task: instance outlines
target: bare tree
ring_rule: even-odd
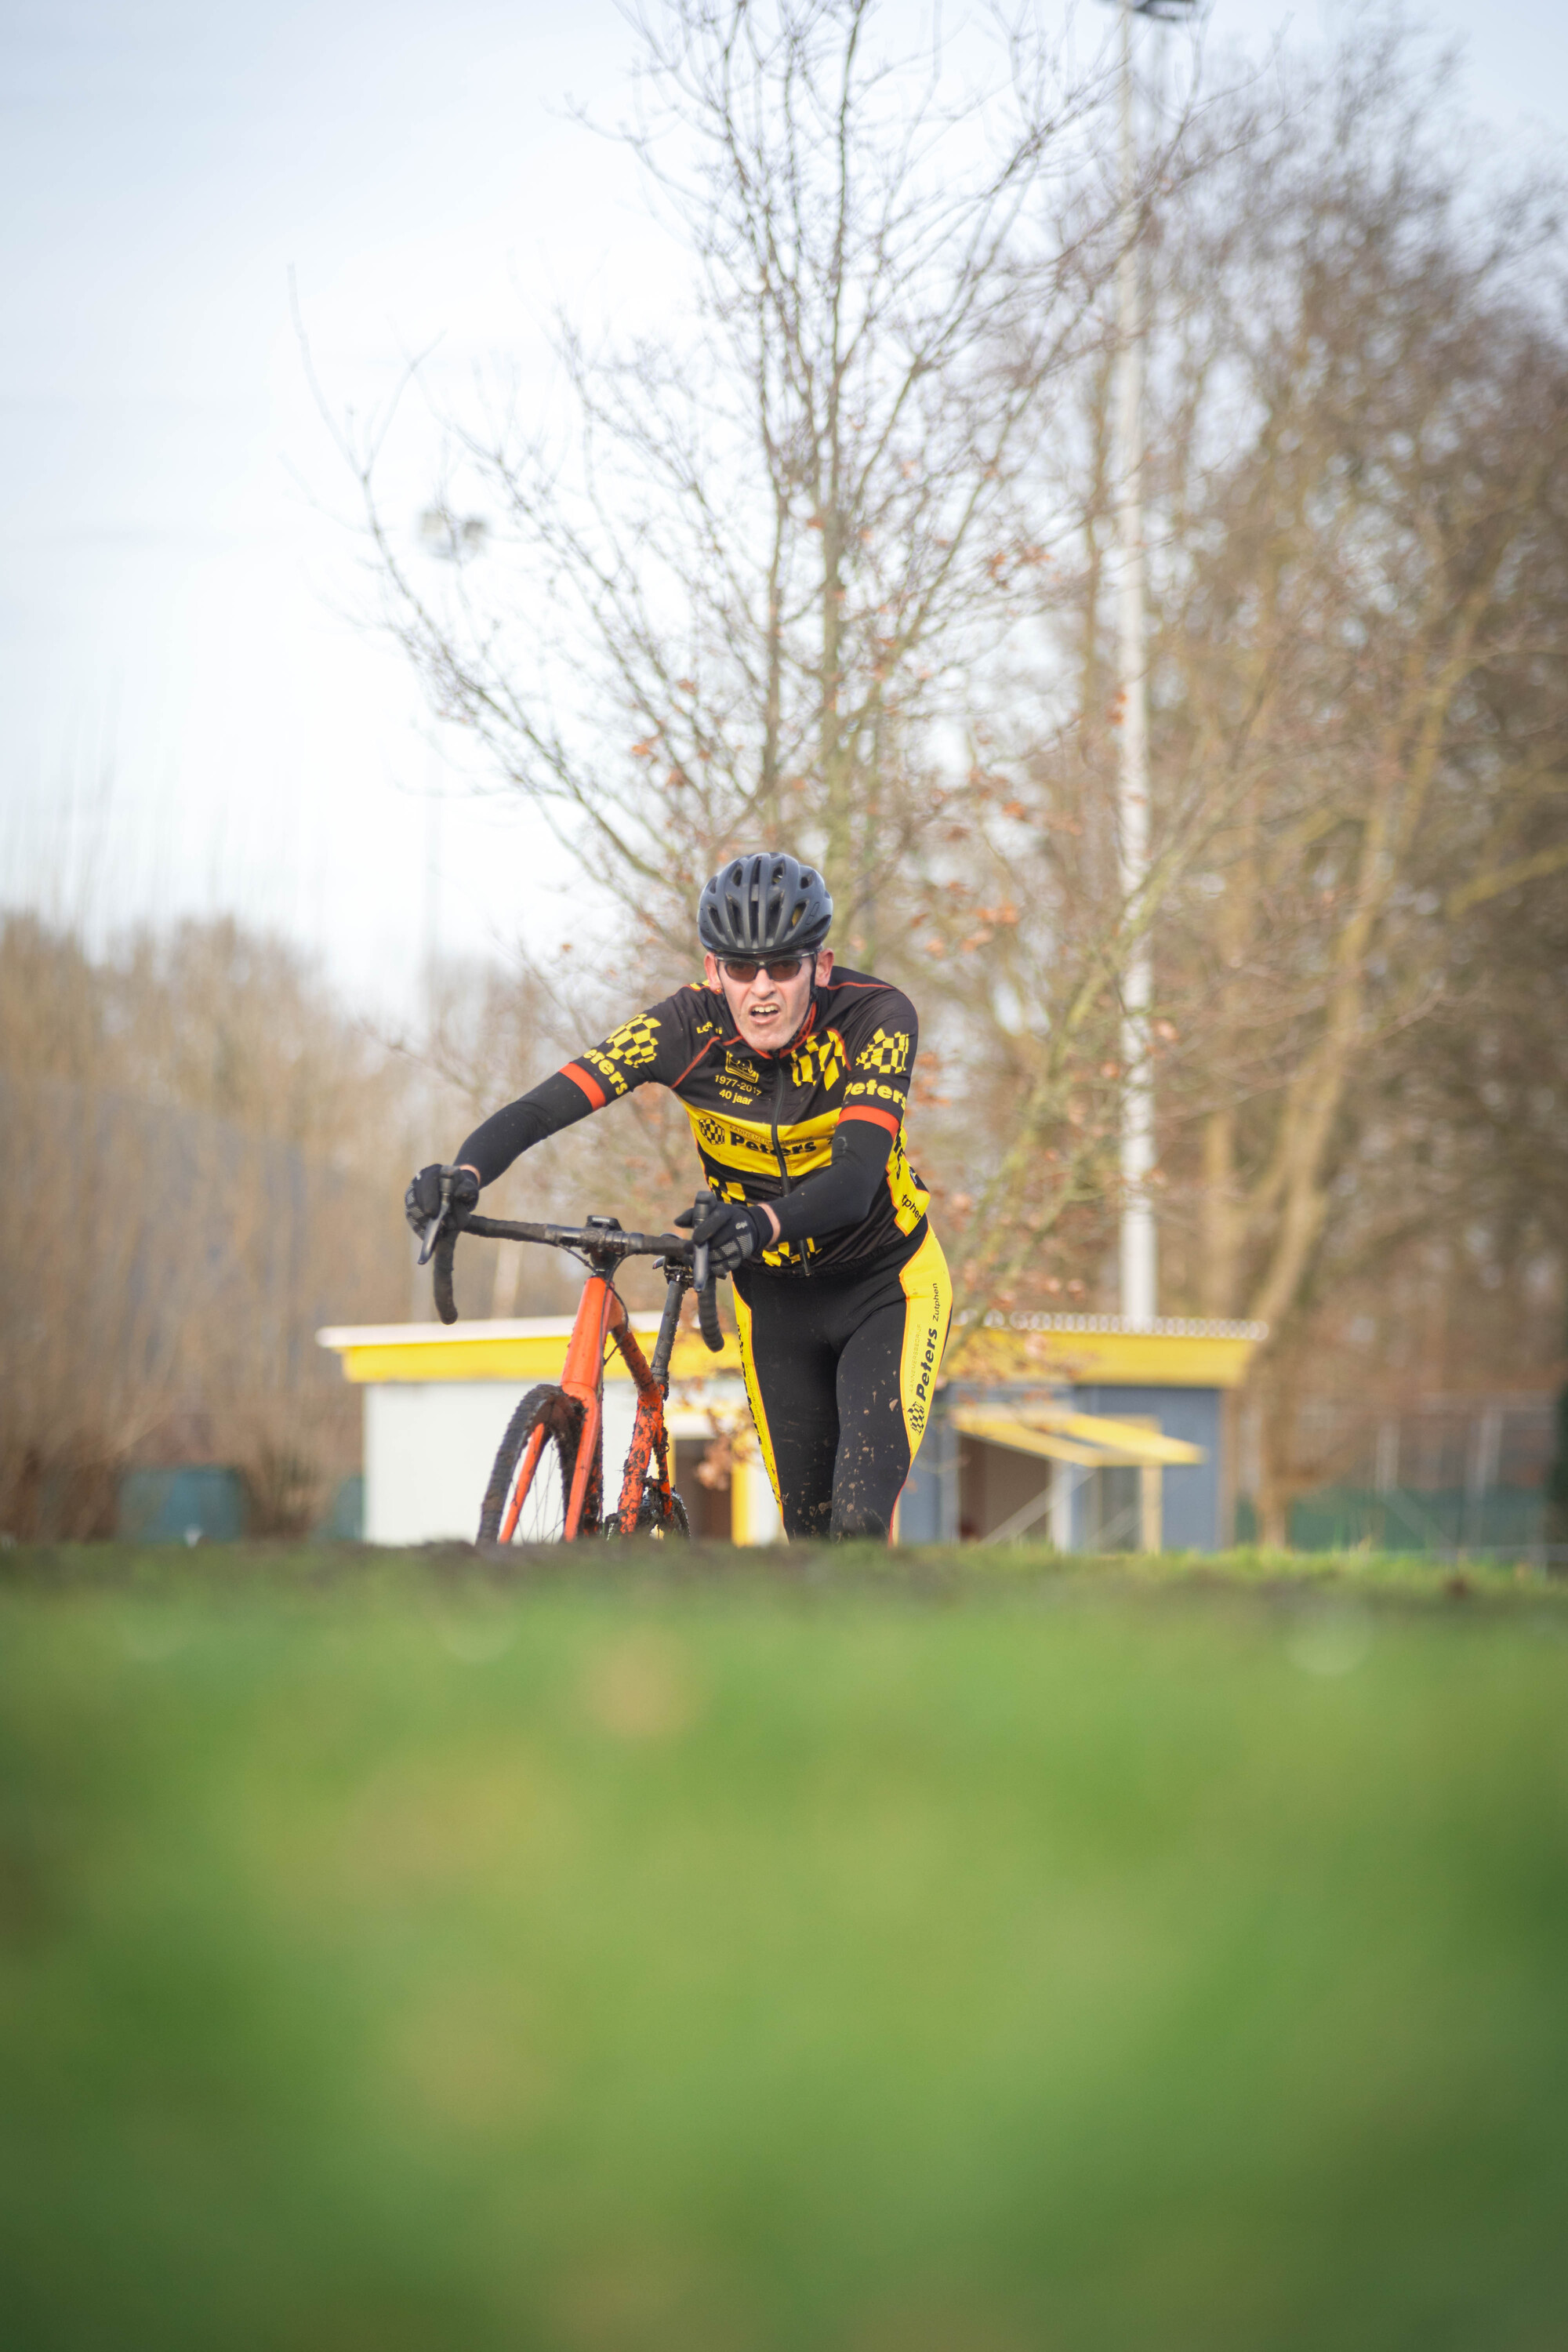
[[[1288,1432],[1328,1296],[1363,1298],[1369,1266],[1455,1244],[1456,1219],[1495,1192],[1478,1159],[1433,1138],[1505,1051],[1496,987],[1478,988],[1477,923],[1498,897],[1550,891],[1564,874],[1562,510],[1568,373],[1556,310],[1556,191],[1539,178],[1488,179],[1454,133],[1441,81],[1384,26],[1316,68],[1295,62],[1281,89],[1238,88],[1188,121],[1147,240],[1153,310],[1154,876],[1137,908],[1121,903],[1113,821],[1117,707],[1106,650],[1111,510],[1107,357],[1089,341],[1021,494],[1077,528],[1056,538],[1038,611],[1045,661],[1015,668],[972,733],[969,788],[921,836],[926,887],[912,940],[936,1013],[919,1149],[936,1164],[970,1309],[1116,1300],[1105,1266],[1117,1202],[1113,1154],[1121,1083],[1117,980],[1135,926],[1154,927],[1167,1310],[1268,1321],[1265,1519],[1283,1533]],[[1511,1002],[1562,973],[1512,959]],[[1518,1134],[1556,1133],[1538,1106]]]
[[[475,504],[497,523],[483,572],[457,570],[443,600],[412,579],[377,500],[375,439],[354,453],[396,628],[442,711],[476,730],[497,770],[574,843],[594,877],[637,912],[651,940],[682,930],[691,887],[731,842],[786,836],[816,845],[851,928],[869,943],[900,856],[967,771],[963,751],[1003,640],[1030,615],[1047,520],[1019,529],[1018,467],[1071,379],[1125,225],[1093,165],[1104,78],[1067,78],[1033,34],[1004,33],[983,88],[963,78],[982,61],[973,41],[894,58],[871,0],[674,0],[637,18],[644,109],[629,138],[697,268],[697,299],[689,331],[622,348],[564,320],[558,343],[575,418],[571,435],[552,444],[505,402],[490,418],[447,417],[449,506]]]
[[[1246,792],[1165,930],[1163,984],[1189,1042],[1173,1108],[1195,1118],[1201,1144],[1198,1301],[1210,1315],[1250,1314],[1272,1327],[1273,1449],[1265,1448],[1265,1531],[1282,1538],[1288,1492],[1279,1455],[1299,1378],[1301,1331],[1336,1255],[1336,1205],[1374,1132],[1389,1142],[1388,1076],[1436,1049],[1426,1031],[1453,997],[1470,908],[1561,870],[1568,700],[1561,683],[1562,506],[1568,485],[1568,354],[1549,298],[1556,251],[1555,190],[1524,178],[1489,187],[1446,126],[1441,87],[1415,71],[1397,35],[1353,41],[1271,134],[1250,141],[1229,173],[1198,183],[1165,247],[1184,338],[1166,366],[1169,542],[1157,662],[1164,772],[1190,760],[1245,764]],[[1386,1246],[1420,1218],[1422,1189],[1408,1168],[1387,1202],[1392,1226],[1354,1219],[1362,1245]]]
[[[1403,1128],[1386,1108],[1464,995],[1458,976],[1480,909],[1561,872],[1557,565],[1565,423],[1552,189],[1480,173],[1450,136],[1439,89],[1385,25],[1172,122],[1126,215],[1097,169],[1101,82],[1069,83],[1022,37],[984,97],[955,96],[946,63],[887,59],[866,0],[751,6],[683,0],[640,21],[646,109],[631,136],[699,268],[692,332],[626,347],[561,327],[574,430],[551,442],[507,403],[447,419],[447,512],[490,515],[498,556],[431,595],[411,580],[378,503],[375,442],[353,451],[395,626],[445,713],[472,729],[497,771],[574,845],[649,966],[667,973],[697,879],[731,843],[780,832],[817,848],[842,898],[848,950],[913,985],[926,1019],[914,1143],[934,1176],[968,1313],[1091,1295],[1115,1211],[1122,971],[1152,930],[1171,1305],[1268,1321],[1281,1400],[1326,1284],[1356,1282],[1357,1255],[1409,1239],[1415,1193],[1389,1179],[1386,1213],[1339,1216],[1340,1189]],[[1106,650],[1114,496],[1108,428],[1109,274],[1129,235],[1143,242],[1152,296],[1154,857],[1134,903],[1120,888],[1112,786],[1120,712]]]
[[[1184,169],[1180,117],[1155,146],[1130,206],[1105,176],[1107,77],[1067,75],[1026,22],[1005,37],[990,86],[967,88],[950,51],[889,58],[870,0],[676,1],[638,19],[646,108],[630,137],[697,267],[699,301],[682,341],[595,344],[571,320],[559,336],[575,432],[550,444],[505,404],[488,420],[447,416],[447,513],[475,506],[498,522],[483,570],[455,567],[439,599],[410,575],[377,499],[378,437],[352,450],[397,630],[443,713],[474,729],[497,771],[574,845],[592,879],[629,908],[657,970],[686,939],[693,887],[731,845],[767,836],[814,846],[832,877],[849,954],[918,980],[936,1052],[973,1009],[963,957],[994,940],[1022,1018],[984,1030],[1010,1108],[973,1156],[977,1210],[961,1277],[971,1309],[1008,1297],[1073,1210],[1103,1200],[1110,1175],[1121,973],[1171,886],[1210,835],[1225,793],[1195,767],[1170,796],[1153,868],[1135,904],[1122,904],[1104,805],[1085,824],[1083,740],[1102,738],[1111,712],[1062,713],[1058,680],[1041,688],[1039,645],[1076,591],[1070,555],[1085,530],[1083,484],[1044,458],[1115,334],[1104,299],[1119,255]],[[1090,503],[1111,495],[1102,448]]]
[[[321,1322],[387,1317],[405,1304],[401,1217],[387,1170],[405,1165],[402,1076],[295,953],[224,921],[135,935],[112,955],[91,957],[79,940],[16,917],[0,926],[0,1115],[13,1156],[13,1204],[0,1234],[0,1526],[16,1534],[92,1534],[112,1529],[119,1474],[136,1461],[227,1460],[247,1474],[258,1528],[300,1528],[358,1455],[355,1401],[313,1341]]]

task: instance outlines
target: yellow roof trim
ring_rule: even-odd
[[[726,1333],[722,1351],[711,1354],[698,1332],[682,1330],[678,1336],[671,1356],[671,1378],[688,1381],[725,1372],[739,1373],[742,1369],[738,1338],[733,1333]]]
[[[962,1432],[1011,1450],[1085,1467],[1099,1466],[1106,1458],[1101,1453],[1005,1415],[987,1413],[974,1407],[959,1407],[950,1415],[953,1425]]]
[[[965,1405],[955,1408],[951,1418],[960,1431],[1006,1448],[1085,1466],[1177,1466],[1202,1464],[1206,1458],[1205,1449],[1136,1424],[1101,1416],[1031,1411],[1028,1418]]]
[[[1205,1450],[1192,1444],[1168,1436],[1138,1422],[1126,1422],[1113,1416],[1093,1415],[1033,1405],[1017,1408],[1017,1417],[1027,1425],[1062,1433],[1099,1446],[1114,1445],[1135,1449],[1140,1461],[1162,1460],[1173,1465],[1200,1463],[1205,1458]]]
[[[1267,1327],[1190,1324],[1171,1328],[1121,1328],[1110,1318],[1040,1318],[1038,1328],[972,1328],[953,1332],[943,1366],[945,1378],[979,1381],[1044,1380],[1072,1385],[1138,1385],[1228,1389],[1240,1386]]]
[[[559,1380],[563,1370],[572,1319],[561,1318],[452,1326],[416,1325],[325,1328],[317,1334],[318,1343],[339,1354],[346,1379],[353,1384],[489,1381],[525,1384]],[[683,1331],[678,1335],[671,1361],[671,1379],[691,1380],[740,1370],[738,1339],[727,1334],[723,1351],[710,1354],[698,1333]],[[633,1329],[646,1354],[650,1353],[658,1328],[658,1317],[633,1316]],[[626,1381],[629,1376],[618,1350],[612,1350],[605,1368],[606,1381]]]

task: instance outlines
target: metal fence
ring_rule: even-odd
[[[1548,1508],[1547,1483],[1556,1447],[1556,1400],[1549,1391],[1476,1398],[1434,1397],[1381,1413],[1354,1400],[1314,1399],[1302,1405],[1299,1431],[1301,1460],[1321,1463],[1329,1475],[1295,1497],[1289,1513],[1291,1548],[1306,1550],[1371,1549],[1450,1558],[1493,1557],[1568,1568],[1568,1545],[1556,1541]],[[1256,1536],[1256,1512],[1244,1491],[1237,1507],[1237,1540],[1247,1543]]]

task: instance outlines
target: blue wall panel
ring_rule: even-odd
[[[1219,1547],[1221,1412],[1221,1391],[1211,1389],[1096,1385],[1077,1388],[1072,1393],[1076,1410],[1111,1418],[1156,1420],[1163,1434],[1204,1447],[1207,1458],[1202,1465],[1165,1468],[1163,1480],[1163,1539],[1165,1549],[1213,1550]],[[1074,1543],[1084,1540],[1087,1496],[1081,1488],[1074,1499]]]
[[[901,1496],[899,1523],[900,1543],[923,1543],[955,1540],[958,1514],[958,1435],[939,1405],[931,1419]]]

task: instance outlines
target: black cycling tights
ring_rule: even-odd
[[[745,1266],[735,1275],[736,1307],[748,1394],[766,1466],[789,1538],[888,1537],[893,1510],[927,1425],[951,1312],[951,1283],[941,1246],[930,1230],[906,1261],[859,1277],[778,1276]]]

